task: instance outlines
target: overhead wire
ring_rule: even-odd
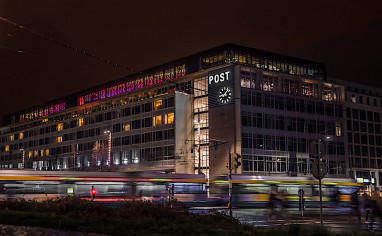
[[[56,44],[57,45],[65,48],[80,54],[88,56],[94,59],[114,66],[122,69],[129,70],[132,72],[136,72],[135,68],[125,66],[118,63],[116,63],[111,60],[96,55],[88,52],[88,51],[75,47],[72,46],[67,43],[57,40],[52,37],[45,36],[45,35],[25,26],[19,24],[6,18],[0,16],[0,20],[7,23],[12,25],[15,27],[28,32],[43,39],[51,42]]]

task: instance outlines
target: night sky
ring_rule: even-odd
[[[139,71],[225,43],[232,43],[319,62],[327,64],[327,76],[382,87],[382,3],[378,1],[227,1],[141,1],[134,3],[125,0],[117,1],[26,1],[0,0],[0,16],[43,35],[45,39],[0,20],[0,116],[46,102],[132,73],[130,70],[114,66],[58,45],[48,39],[55,40],[119,64]]]

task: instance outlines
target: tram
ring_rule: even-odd
[[[90,200],[92,187],[95,189],[95,196],[94,201],[105,203],[123,203],[127,201],[137,200],[154,201],[166,201],[171,197],[175,198],[187,206],[191,206],[202,203],[207,204],[213,200],[208,201],[207,194],[207,180],[201,175],[189,175],[148,173],[137,173],[131,174],[119,172],[82,172],[60,171],[21,171],[5,170],[0,172],[0,199],[4,200],[9,199],[23,199],[40,201],[59,198],[66,195],[75,196]]]
[[[1,170],[0,175],[0,200],[17,199],[33,200],[40,201],[59,198],[69,195],[91,200],[91,190],[95,188],[95,196],[94,201],[114,205],[122,204],[127,201],[139,200],[163,202],[173,198],[188,207],[226,207],[228,203],[228,176],[220,176],[207,180],[204,175],[178,174],[166,174],[151,172],[133,173],[111,172],[85,172],[63,171],[38,171],[16,170]],[[247,176],[243,175],[233,175],[233,207],[240,208],[267,207],[271,191],[277,194],[277,199],[287,199],[289,207],[298,207],[298,190],[304,189],[306,207],[319,207],[319,200],[318,181],[308,177]],[[323,202],[324,207],[344,206],[350,202],[351,194],[363,186],[350,179],[340,179],[324,178],[322,182]]]
[[[288,177],[266,176],[255,176],[233,175],[232,184],[233,207],[242,207],[246,208],[251,207],[266,207],[269,201],[270,195],[272,191],[276,194],[276,198],[279,202],[284,201],[288,201],[288,207],[298,207],[298,203],[299,199],[298,192],[301,188],[304,192],[305,206],[308,207],[319,207],[319,191],[318,180],[314,179],[311,177]],[[347,206],[350,202],[352,193],[358,190],[364,186],[351,179],[327,178],[322,179],[322,192],[323,206],[328,207]],[[212,181],[224,191],[228,191],[228,180],[227,176],[221,176]]]

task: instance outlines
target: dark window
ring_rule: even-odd
[[[162,131],[158,131],[154,133],[153,141],[161,141],[162,139]]]
[[[174,135],[175,135],[174,129],[170,129],[169,131],[168,129],[168,138],[170,139],[174,139]]]
[[[124,136],[126,137],[122,137],[122,145],[130,145],[130,136]]]
[[[128,108],[124,108],[122,111],[122,115],[123,117],[128,116],[132,115],[131,114],[131,110],[130,107],[126,107]]]
[[[132,138],[132,144],[137,144],[141,143],[141,135],[139,134],[135,135],[133,135]]]
[[[107,112],[106,115],[106,120],[111,120],[112,118],[112,113],[111,112]]]
[[[152,125],[153,119],[150,117],[146,118],[143,120],[143,128],[146,127],[152,127]]]
[[[380,114],[376,112],[374,112],[374,121],[376,122],[380,122]]]
[[[121,124],[117,124],[113,125],[113,133],[116,133],[121,131]]]
[[[145,103],[144,106],[144,112],[148,112],[152,111],[152,104],[150,101],[149,103]]]
[[[137,129],[141,128],[141,120],[139,119],[132,121],[132,129]]]
[[[174,107],[174,97],[170,97],[169,99],[168,97],[168,102],[167,107]]]
[[[135,106],[133,108],[133,115],[139,114],[142,112],[140,110],[141,106],[139,105]]]
[[[112,141],[112,146],[121,146],[121,139],[119,136],[118,138],[114,138],[113,143]]]
[[[150,142],[152,141],[151,138],[151,133],[146,133],[142,136],[145,136],[143,138],[143,142],[147,142],[145,143]]]

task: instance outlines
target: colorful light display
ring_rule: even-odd
[[[118,95],[124,93],[132,91],[149,86],[156,84],[159,84],[165,81],[174,79],[186,75],[185,64],[178,66],[154,73],[145,75],[144,77],[141,77],[131,81],[123,82],[117,85],[113,85],[109,87],[101,89],[97,91],[90,91],[81,95],[77,97],[77,104],[78,106],[95,101]]]

